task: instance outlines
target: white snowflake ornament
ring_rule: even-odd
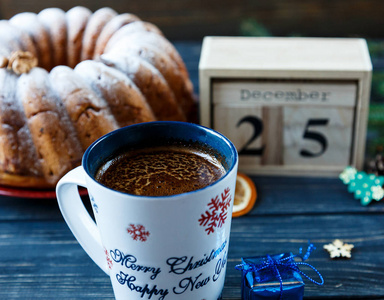
[[[343,257],[347,258],[351,258],[351,251],[354,247],[354,245],[352,244],[343,243],[341,240],[337,239],[331,243],[323,246],[323,248],[327,250],[330,254],[331,259],[332,258]]]

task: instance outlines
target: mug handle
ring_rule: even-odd
[[[69,172],[61,178],[57,185],[56,190],[58,204],[61,212],[67,224],[75,237],[82,247],[95,263],[109,276],[109,269],[106,260],[99,230],[96,224],[87,211],[78,192],[78,186],[86,187],[85,172],[82,166],[79,166]]]

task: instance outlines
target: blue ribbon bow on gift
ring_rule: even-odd
[[[321,274],[316,268],[309,264],[304,262],[307,258],[308,259],[312,251],[316,249],[312,243],[309,243],[306,254],[302,257],[302,247],[299,251],[299,255],[293,255],[286,256],[280,259],[276,259],[268,255],[264,258],[263,263],[259,264],[245,263],[235,266],[236,269],[244,272],[245,274],[251,272],[257,273],[261,271],[266,272],[271,275],[279,281],[280,285],[280,295],[279,299],[282,299],[283,293],[283,280],[281,274],[282,272],[286,272],[287,269],[294,271],[302,275],[313,283],[320,285],[324,285],[324,280]],[[315,271],[318,275],[320,279],[320,282],[313,279],[299,269],[299,265],[303,265],[308,267]],[[302,260],[298,262],[293,260],[297,257]]]

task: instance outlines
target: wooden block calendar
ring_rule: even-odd
[[[304,175],[329,176],[338,175],[346,166],[351,165],[360,169],[363,168],[372,67],[366,42],[362,39],[337,38],[273,38],[227,37],[205,37],[203,44],[199,67],[200,103],[200,123],[224,134],[234,143],[239,153],[239,170],[249,174]]]

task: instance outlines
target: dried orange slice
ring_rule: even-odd
[[[253,207],[256,201],[257,195],[255,184],[253,182],[248,176],[242,173],[237,173],[236,186],[232,216],[235,217],[241,216],[247,214]]]

